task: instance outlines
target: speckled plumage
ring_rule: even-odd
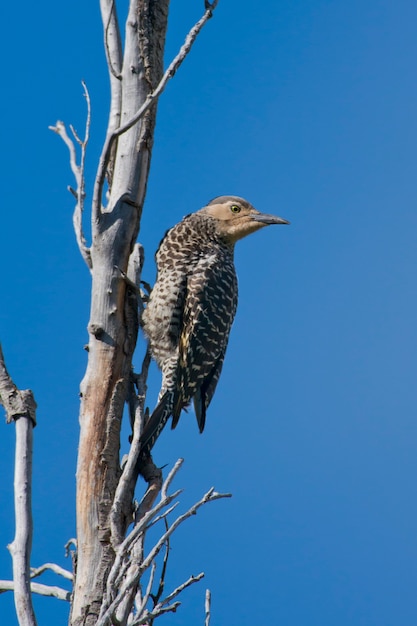
[[[204,430],[206,410],[213,396],[221,372],[230,332],[237,306],[238,290],[234,259],[234,244],[240,238],[270,223],[288,223],[283,219],[258,213],[246,200],[233,196],[223,196],[215,199],[198,212],[190,214],[165,234],[156,253],[157,279],[143,316],[143,327],[149,342],[152,355],[161,369],[163,378],[158,404],[147,423],[141,438],[143,450],[149,451],[168,419],[172,414],[172,427],[176,427],[182,410],[193,400],[200,433]]]

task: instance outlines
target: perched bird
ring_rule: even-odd
[[[213,396],[221,372],[230,332],[237,306],[238,288],[234,260],[234,244],[240,239],[270,224],[289,224],[286,220],[279,217],[258,212],[248,201],[236,196],[220,196],[210,201],[208,205],[196,212],[188,215],[164,235],[156,254],[157,278],[143,316],[143,329],[149,341],[151,353],[162,371],[162,385],[157,405],[145,426],[141,438],[141,450],[146,453],[150,451],[168,419],[172,415],[172,429],[177,425],[182,410],[193,400],[200,433],[204,430],[207,409]]]

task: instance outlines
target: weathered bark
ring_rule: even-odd
[[[36,620],[32,603],[30,583],[30,558],[32,542],[33,527],[31,501],[32,485],[32,465],[33,429],[36,424],[36,404],[31,390],[19,390],[14,383],[7,371],[2,350],[0,345],[0,403],[5,407],[8,423],[15,421],[16,438],[14,484],[15,518],[15,536],[13,542],[8,546],[13,559],[13,587],[16,611],[20,626],[36,626]]]
[[[78,546],[77,567],[71,621],[74,626],[95,624],[99,613],[108,573],[115,557],[111,542],[109,516],[120,474],[119,451],[120,428],[137,329],[131,328],[125,314],[126,283],[117,267],[126,273],[130,255],[137,237],[149,170],[156,113],[155,105],[139,122],[118,138],[116,147],[110,160],[111,173],[108,206],[104,208],[97,204],[93,209],[91,257],[92,263],[92,298],[89,326],[88,363],[86,373],[81,385],[80,438],[77,471],[77,528]],[[169,0],[138,0],[131,3],[126,26],[125,52],[120,76],[112,79],[114,86],[110,119],[117,120],[119,105],[121,123],[130,118],[151,92],[162,76],[164,46]],[[120,82],[120,99],[115,94],[119,88],[116,80]],[[109,44],[108,50],[115,49]]]
[[[27,415],[16,419],[16,426],[15,477],[14,484],[16,529],[14,541],[8,546],[13,559],[13,571],[15,606],[20,626],[36,626],[36,620],[32,604],[30,589],[30,558],[33,529],[31,503],[32,454],[33,446],[33,420]]]

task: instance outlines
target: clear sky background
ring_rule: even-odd
[[[411,0],[286,0],[257,3],[221,0],[217,11],[160,101],[151,173],[140,238],[146,249],[145,280],[154,281],[153,254],[165,229],[218,194],[236,194],[248,198],[258,209],[288,218],[292,226],[268,228],[239,243],[235,252],[241,296],[222,377],[208,414],[206,432],[200,437],[192,412],[183,416],[176,432],[166,430],[155,448],[155,462],[170,467],[180,455],[186,460],[174,486],[185,488],[181,507],[188,507],[210,487],[233,493],[233,499],[208,505],[173,537],[168,585],[173,588],[194,573],[206,572],[206,580],[184,593],[182,609],[160,623],[182,626],[204,624],[204,588],[212,589],[212,625],[347,626],[416,626],[417,546],[416,530],[417,419],[417,246],[417,80],[417,7]],[[41,3],[2,3],[1,178],[2,218],[0,236],[2,263],[0,334],[9,369],[19,387],[33,389],[39,408],[35,434],[33,566],[50,560],[70,568],[63,546],[75,533],[75,471],[78,431],[78,388],[85,368],[90,279],[77,249],[72,228],[73,201],[65,186],[73,183],[65,146],[47,127],[60,119],[82,130],[86,113],[80,80],[85,79],[91,93],[93,121],[87,171],[89,196],[107,119],[109,95],[98,2],[57,3],[47,0]],[[2,424],[0,442],[0,578],[11,577],[11,560],[6,548],[14,533],[12,500],[14,427]],[[168,63],[203,10],[203,1],[173,0],[166,53]],[[68,606],[54,599],[34,599],[40,626],[66,624]],[[11,594],[0,596],[1,623],[16,625]],[[148,405],[154,405],[160,378],[153,370]],[[54,576],[39,581],[61,584]],[[134,362],[140,365],[143,341]]]

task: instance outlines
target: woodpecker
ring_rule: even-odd
[[[153,357],[162,371],[162,384],[157,405],[146,424],[141,437],[141,453],[149,453],[168,419],[172,416],[172,428],[176,427],[182,411],[193,401],[200,434],[204,429],[207,409],[213,397],[221,372],[231,328],[236,312],[238,297],[238,287],[234,259],[234,246],[238,240],[266,226],[274,224],[290,224],[285,219],[257,211],[249,202],[238,196],[221,196],[213,199],[205,207],[185,217],[165,234],[156,253],[157,278],[143,316],[143,327]]]

